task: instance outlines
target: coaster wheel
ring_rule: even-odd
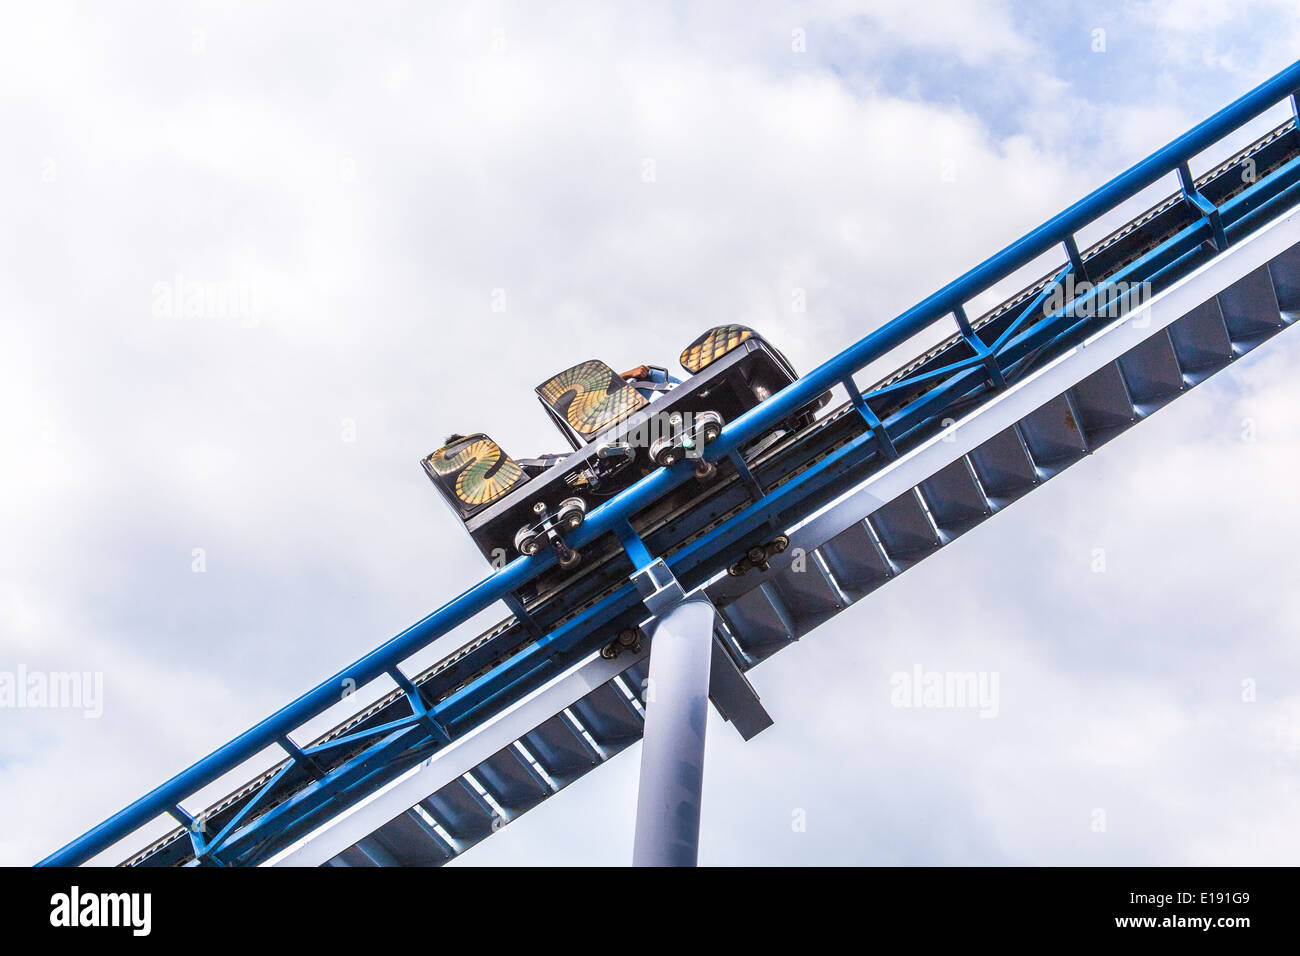
[[[668,439],[661,439],[652,444],[650,451],[650,457],[655,464],[660,467],[669,467],[681,460],[684,455],[683,450],[678,442]]]
[[[558,510],[554,526],[566,531],[575,530],[580,527],[585,519],[585,502],[582,498],[572,497],[562,501]]]
[[[541,549],[544,543],[544,537],[533,528],[525,525],[516,534],[514,544],[519,553],[525,556],[531,556],[537,554]]]

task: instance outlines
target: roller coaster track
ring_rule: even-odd
[[[379,865],[445,863],[640,739],[647,709],[641,699],[651,642],[641,640],[611,660],[598,652],[623,630],[649,635],[656,615],[644,584],[648,572],[667,574],[684,592],[705,595],[717,610],[709,695],[746,739],[772,722],[744,677],[749,670],[1300,319],[1300,151],[1298,62],[734,421],[709,449],[719,471],[709,483],[692,483],[690,462],[654,472],[590,513],[570,542],[577,549],[604,539],[603,557],[562,573],[550,552],[516,560],[54,854],[43,865],[119,862],[132,866],[296,864]],[[1080,250],[1075,236],[1166,177],[1177,177],[1177,190],[1099,241]],[[1279,103],[1290,103],[1291,118],[1194,176],[1189,164]],[[738,454],[829,388],[848,396],[843,404],[746,458]],[[1055,249],[1060,263],[1000,304],[972,320],[966,305]],[[181,804],[243,763],[260,755],[266,769],[210,806],[193,812]],[[293,739],[303,726],[368,685],[370,702],[308,744]],[[866,389],[855,379],[871,366],[922,338],[914,358]],[[780,535],[788,544],[763,568],[728,574],[736,559]],[[467,642],[452,630],[499,603],[504,620]],[[400,665],[430,645],[444,651],[438,663],[409,676]],[[138,831],[169,815],[177,826],[142,847]]]

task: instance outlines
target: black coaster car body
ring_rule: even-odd
[[[462,520],[478,548],[497,567],[519,556],[526,532],[550,516],[566,515],[559,532],[570,531],[575,498],[584,514],[661,465],[652,455],[657,440],[691,422],[712,422],[711,412],[721,421],[711,434],[797,378],[788,361],[759,335],[749,333],[685,381],[668,390],[620,395],[620,389],[633,390],[611,371],[607,390],[615,417],[606,425],[590,412],[601,396],[591,395],[581,407],[583,388],[603,383],[598,370],[609,368],[600,362],[582,363],[537,387],[543,404],[574,450],[531,475],[528,461],[514,462],[484,435],[470,436],[428,456],[422,463],[428,475]],[[707,443],[695,441],[677,456],[689,459],[707,454]],[[822,402],[798,412],[785,430],[807,420]],[[764,441],[766,435],[747,446],[752,449]],[[544,543],[545,537],[534,537],[534,546]]]

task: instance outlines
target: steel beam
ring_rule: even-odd
[[[712,450],[722,456],[772,427],[840,381],[880,357],[1163,176],[1286,97],[1300,85],[1299,61],[1003,250],[726,426]],[[549,553],[516,560],[413,626],[42,861],[46,865],[70,865],[84,862],[136,829],[167,812],[222,775],[326,710],[338,700],[342,687],[361,687],[546,570],[555,560]],[[572,544],[579,548],[608,532],[691,476],[690,467],[661,468],[595,510],[575,535]]]
[[[633,861],[635,866],[694,866],[697,862],[703,768],[715,612],[709,601],[696,597],[684,599],[660,617],[651,640],[649,683],[646,692],[646,715],[641,761]]]

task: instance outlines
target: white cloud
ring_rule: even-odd
[[[766,330],[801,369],[811,367],[1036,224],[1117,170],[1069,150],[1048,120],[1010,124],[956,97],[887,91],[877,54],[899,54],[916,77],[939,55],[1008,83],[1036,49],[1019,28],[1024,11],[952,4],[921,20],[906,6],[693,10],[632,17],[578,4],[556,13],[502,3],[442,16],[423,9],[301,12],[160,5],[90,21],[72,7],[8,12],[0,65],[12,149],[0,156],[7,210],[0,380],[10,439],[1,447],[0,654],[105,672],[106,714],[98,723],[37,714],[0,722],[0,806],[10,821],[0,859],[27,863],[76,835],[473,582],[485,568],[416,464],[449,430],[480,426],[521,455],[557,445],[529,393],[547,373],[590,355],[667,364],[703,326],[738,319]],[[1236,670],[1294,667],[1282,640],[1296,609],[1282,594],[1283,553],[1256,558],[1256,531],[1285,509],[1280,467],[1297,453],[1285,363],[1268,358],[1243,371],[1262,436],[1249,452],[1206,439],[1206,420],[1150,426],[1103,455],[1094,483],[1070,476],[908,576],[755,675],[779,723],[746,747],[721,723],[711,730],[706,856],[716,861],[1090,860],[1089,803],[1115,793],[1148,815],[1164,812],[1240,740],[1200,746],[1198,730],[1232,712],[1187,699],[1223,651],[1205,635],[1192,654],[1170,655],[1159,614],[1137,615],[1154,598],[1134,580],[1093,607],[1097,582],[1072,563],[1096,536],[1161,562],[1201,486],[1173,478],[1220,467],[1216,488],[1256,474],[1251,496],[1214,530],[1259,633],[1233,654]],[[465,860],[625,860],[636,758],[627,754]],[[936,667],[1005,668],[1000,718],[954,725],[950,715],[895,711],[869,690],[915,660]],[[1227,824],[1212,835],[1179,815],[1137,844],[1116,829],[1103,845],[1125,860],[1246,859],[1259,850]],[[257,321],[153,315],[154,286],[177,277],[252,285],[266,308]],[[1039,633],[1040,605],[999,607],[997,629],[984,619],[990,594],[1014,595],[1033,578],[1080,613],[1055,643]],[[1137,96],[1139,128],[1094,122],[1099,152],[1152,149],[1180,120]],[[1242,784],[1231,805],[1287,830],[1269,792]],[[1129,787],[1122,775],[1164,745],[1180,756]],[[1044,97],[1080,95],[1045,64],[1028,74]],[[1134,619],[1149,629],[1138,674],[1122,673]],[[1186,568],[1164,572],[1184,600],[1207,587]],[[913,610],[938,585],[952,590],[943,612]],[[1290,706],[1271,698],[1256,713],[1289,727]],[[790,833],[792,807],[810,811],[808,835]],[[790,51],[791,29],[807,24],[809,54]],[[807,289],[809,312],[791,312],[793,289]],[[1224,415],[1225,395],[1189,399]],[[507,312],[491,312],[492,290],[506,291]],[[193,548],[204,548],[207,572],[192,573]],[[1108,749],[1131,715],[1134,734]],[[1094,647],[1094,628],[1122,629]]]

